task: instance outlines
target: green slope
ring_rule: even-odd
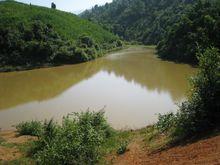
[[[111,3],[107,3],[103,6],[96,6],[90,10],[87,10],[79,15],[82,17],[88,19],[94,22],[98,23],[107,29],[111,30],[113,32],[126,40],[133,41],[138,41],[145,44],[156,44],[160,41],[164,34],[169,28],[173,24],[180,19],[181,15],[186,12],[186,8],[196,0],[116,0]]]
[[[208,47],[212,46],[220,48],[220,0],[115,0],[111,3],[107,3],[103,6],[97,6],[80,14],[81,17],[97,23],[116,34],[117,34],[122,38],[129,41],[137,41],[146,44],[157,44],[158,53],[161,58],[176,61],[196,64],[198,61],[196,55],[199,46],[203,51]]]
[[[58,63],[73,63],[87,61],[95,58],[101,55],[108,50],[122,45],[117,37],[99,26],[86,20],[80,18],[74,14],[48,8],[24,4],[12,1],[5,1],[0,3],[0,64],[1,68],[7,66],[26,66],[41,65],[47,63],[51,64]],[[36,49],[40,51],[37,54],[35,51]]]

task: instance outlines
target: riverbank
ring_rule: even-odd
[[[157,134],[152,127],[148,127],[138,130],[132,131],[121,131],[114,140],[112,139],[106,143],[104,149],[106,150],[101,163],[108,164],[133,165],[148,164],[152,165],[157,164],[216,164],[220,163],[219,156],[220,158],[220,137],[219,133],[210,136],[199,140],[184,143],[186,144],[181,144],[173,146],[168,145],[169,141],[165,135]],[[2,131],[0,134],[0,163],[11,164],[35,164],[34,159],[31,158],[29,151],[33,141],[37,141],[37,138],[32,136],[19,136],[17,132],[13,131]],[[127,141],[127,145],[125,153],[119,154],[117,152],[119,146],[114,144],[116,139],[122,141]]]
[[[113,48],[109,50],[103,50],[102,54],[99,54],[97,58],[93,59],[88,60],[90,61],[86,61],[76,62],[71,64],[65,63],[61,64],[63,63],[47,63],[35,65],[31,65],[11,66],[13,65],[0,66],[0,73],[2,72],[6,72],[21,71],[37,69],[45,68],[58,67],[58,66],[71,65],[78,64],[91,61],[104,56],[112,52],[113,52],[125,49],[129,47],[129,45],[125,45],[125,46]]]

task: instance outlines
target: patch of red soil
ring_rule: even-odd
[[[129,149],[130,150],[123,155],[114,157],[112,161],[114,163],[112,164],[123,165],[158,165],[168,165],[166,164],[173,165],[189,165],[193,164],[204,165],[220,165],[220,136],[216,136],[208,139],[202,140],[199,141],[191,144],[189,144],[182,146],[178,146],[159,152],[155,153],[151,153],[145,148],[143,148],[143,142],[139,139],[138,139],[133,142],[128,146]]]

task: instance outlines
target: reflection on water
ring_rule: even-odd
[[[138,128],[156,122],[156,113],[164,113],[172,110],[176,110],[177,104],[184,99],[188,87],[187,78],[194,73],[196,69],[186,65],[163,61],[157,58],[152,49],[141,47],[131,47],[131,48],[111,54],[103,58],[98,59],[94,61],[81,64],[65,66],[50,68],[38,69],[30,71],[4,73],[0,73],[0,127],[4,129],[10,129],[12,125],[24,120],[53,118],[60,120],[62,116],[72,112],[87,110],[89,108],[92,110],[99,110],[105,107],[106,115],[110,123],[116,128]]]

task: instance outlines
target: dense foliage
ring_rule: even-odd
[[[220,97],[220,53],[218,49],[214,48],[207,48],[204,53],[198,53],[199,65],[200,70],[196,76],[192,78],[192,93],[188,101],[183,102],[179,110],[176,114],[170,113],[159,117],[159,121],[157,124],[157,128],[162,132],[171,132],[172,136],[179,138],[183,138],[188,137],[202,133],[211,131],[217,128],[219,128],[220,124],[220,101],[219,103]]]
[[[100,160],[101,152],[101,147],[106,140],[112,136],[113,130],[108,124],[104,116],[104,113],[100,111],[101,112],[91,112],[75,113],[63,118],[62,125],[59,125],[52,120],[40,124],[42,129],[38,135],[40,141],[36,141],[33,149],[35,161],[39,164],[92,164],[96,164]],[[35,131],[34,127],[35,123],[33,122],[26,122],[25,125],[29,125],[30,130]],[[18,129],[21,135],[24,131],[22,129]],[[26,130],[26,126],[20,127]],[[19,124],[24,126],[24,123]]]
[[[146,44],[158,44],[157,48],[159,56],[162,58],[182,62],[193,63],[197,63],[196,50],[198,45],[204,49],[211,45],[220,48],[220,4],[218,0],[151,0],[116,0],[109,4],[107,3],[103,6],[96,6],[93,8],[82,13],[80,17],[86,18],[91,21],[98,23],[107,29],[117,34],[124,39],[130,41],[137,41]]]
[[[31,67],[41,65],[84,62],[95,58],[102,55],[106,51],[122,46],[121,42],[117,37],[103,29],[97,25],[82,19],[70,13],[62,12],[57,10],[34,6],[32,5],[27,5],[11,1],[0,2],[0,68],[10,66],[14,67],[18,66]]]
[[[168,30],[171,25],[179,20],[182,14],[186,12],[188,7],[193,3],[193,0],[133,0],[115,0],[111,3],[107,3],[103,6],[96,6],[90,10],[83,12],[80,16],[94,22],[101,24],[105,28],[117,34],[121,37],[126,40],[133,41],[131,40],[138,41],[145,44],[157,44],[162,38],[164,33]]]
[[[33,121],[29,122],[25,122],[19,123],[20,124],[16,125],[16,129],[19,134],[22,135],[26,135],[37,136],[41,135],[42,131],[43,131],[43,127],[41,122],[37,121]]]
[[[203,50],[210,46],[214,46],[220,49],[220,5],[219,1],[202,1],[198,0],[187,13],[182,16],[176,23],[172,25],[166,33],[163,38],[159,43],[157,48],[160,57],[171,60],[175,60],[183,62],[197,63],[196,53],[198,45]]]

